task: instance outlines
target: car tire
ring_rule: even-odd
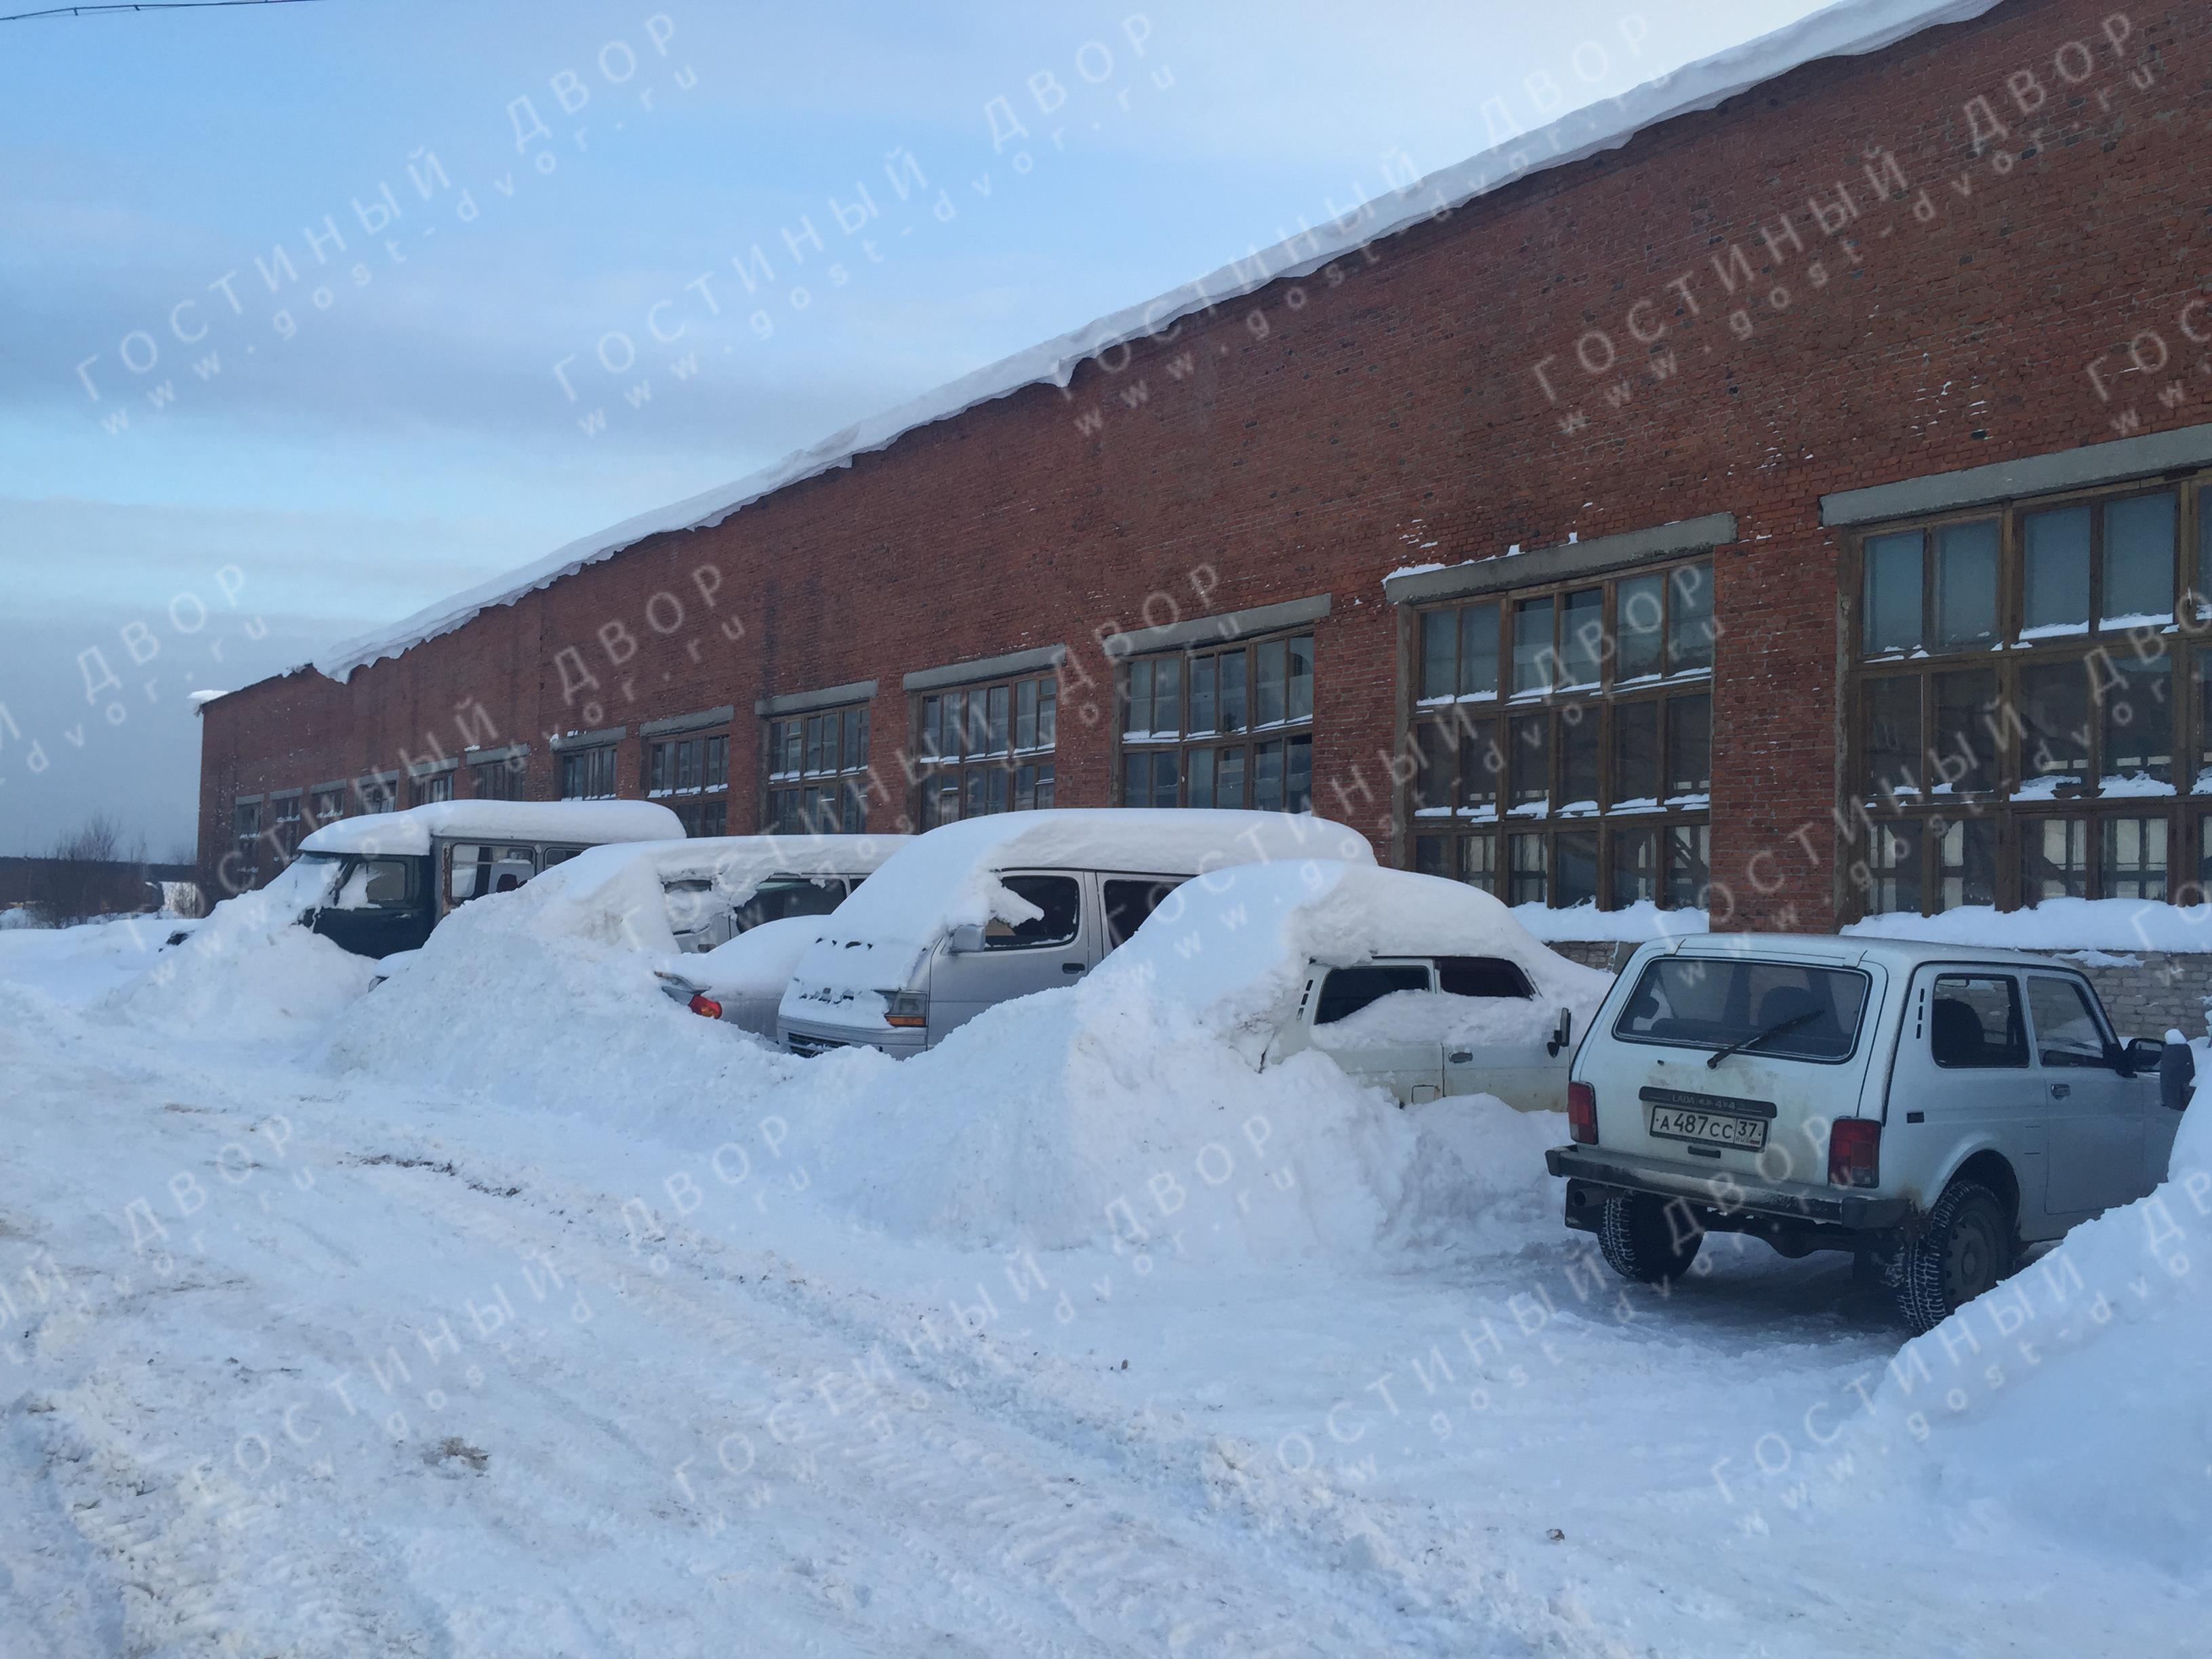
[[[1968,1302],[1992,1289],[2011,1271],[2014,1257],[2014,1224],[2002,1201],[1988,1188],[1974,1181],[1954,1180],[1929,1213],[1923,1231],[1899,1244],[1893,1285],[1896,1303],[1904,1322],[1917,1334],[1927,1333]]]
[[[1603,1205],[1599,1230],[1601,1249],[1608,1265],[1623,1278],[1641,1284],[1674,1283],[1688,1271],[1702,1244],[1705,1230],[1698,1228],[1686,1242],[1680,1242],[1667,1213],[1669,1202],[1648,1194],[1613,1194]]]

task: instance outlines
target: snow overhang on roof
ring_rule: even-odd
[[[434,605],[392,627],[340,642],[314,659],[314,667],[341,682],[362,667],[462,627],[485,610],[508,604],[657,534],[710,527],[772,493],[886,448],[908,433],[1035,385],[1066,387],[1081,362],[1158,332],[1183,318],[1285,278],[1310,274],[1349,252],[1537,172],[1588,159],[1677,116],[1704,111],[1814,60],[1870,53],[1929,27],[1978,18],[2001,0],[1843,0],[1814,14],[1433,173],[1353,213],[1146,301],[999,361],[842,430],[728,485],[635,517],[562,547],[543,559]]]

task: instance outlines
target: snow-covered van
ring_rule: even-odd
[[[799,958],[779,1009],[778,1034],[786,1048],[800,1055],[861,1044],[901,1057],[922,1051],[996,1003],[1075,981],[1130,935],[1182,883],[1209,871],[1244,863],[1319,859],[1373,864],[1372,850],[1358,831],[1327,820],[1276,812],[1200,809],[1052,809],[965,819],[926,832],[899,850],[827,921]]]
[[[818,919],[831,913],[909,837],[905,836],[806,835],[708,838],[640,852],[657,867],[672,929],[683,958],[654,969],[664,993],[702,1016],[722,1019],[774,1041],[781,992],[803,948],[818,931]]]
[[[377,959],[422,946],[438,921],[465,902],[495,892],[508,890],[592,847],[612,842],[682,840],[683,823],[668,808],[642,801],[468,801],[430,803],[404,811],[338,820],[314,830],[300,844],[300,864],[328,866],[328,884],[318,884],[319,901],[301,917],[313,930],[356,954]]]
[[[2064,963],[2033,955],[1871,938],[1716,934],[1645,945],[1627,963],[1576,1054],[1570,1078],[1570,1144],[1547,1155],[1552,1174],[1566,1178],[1566,1224],[1597,1235],[1609,1264],[1634,1281],[1670,1281],[1688,1269],[1707,1231],[1754,1234],[1791,1258],[1824,1249],[1846,1249],[1890,1288],[1907,1323],[1923,1332],[2002,1279],[2025,1244],[2057,1238],[2080,1220],[2143,1196],[2165,1176],[2191,1066],[2185,1045],[2118,1036],[2086,976]]]
[[[687,954],[708,952],[751,927],[781,918],[827,915],[910,837],[903,835],[766,835],[694,839],[650,854],[659,875],[678,949]]]

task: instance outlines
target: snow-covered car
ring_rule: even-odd
[[[911,837],[902,835],[766,835],[694,839],[653,854],[679,951],[707,953],[761,924],[784,918],[827,915]]]
[[[2185,1045],[2117,1036],[2086,975],[2062,962],[2035,956],[1893,939],[1717,934],[1643,945],[1619,978],[1576,1055],[1570,1079],[1570,1145],[1547,1154],[1552,1174],[1566,1178],[1566,1225],[1597,1234],[1608,1263],[1630,1280],[1669,1282],[1687,1270],[1708,1231],[1754,1234],[1792,1258],[1823,1249],[1850,1250],[1889,1286],[1908,1325],[1923,1332],[2005,1277],[2025,1244],[2058,1238],[2081,1220],[2144,1196],[2165,1176],[2191,1067]]]
[[[773,1042],[775,1036],[778,1007],[799,958],[822,930],[817,915],[793,915],[761,921],[705,953],[684,957],[680,964],[654,970],[665,994],[699,1015],[727,1022]]]
[[[1060,809],[993,815],[939,826],[903,847],[824,926],[795,969],[779,1011],[779,1038],[791,1052],[810,1055],[857,1043],[902,1057],[923,1051],[990,1007],[1038,990],[1074,982],[1137,930],[1170,893],[1201,873],[1249,863],[1320,859],[1373,864],[1371,848],[1357,831],[1327,820],[1279,812],[1203,809]]]
[[[301,842],[296,865],[325,877],[301,921],[353,954],[376,958],[420,947],[440,921],[465,902],[514,888],[592,847],[617,842],[681,840],[682,822],[667,808],[645,801],[468,801],[429,803],[407,811],[338,820],[314,830]]]
[[[1352,1077],[1383,1087],[1405,1105],[1454,1095],[1490,1095],[1521,1109],[1565,1111],[1573,1037],[1604,993],[1605,976],[1562,958],[1529,936],[1491,896],[1430,877],[1379,872],[1405,884],[1419,923],[1386,953],[1346,963],[1310,963],[1296,1012],[1273,1037],[1265,1054],[1270,1065],[1308,1049],[1318,1050]]]

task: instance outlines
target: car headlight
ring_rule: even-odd
[[[923,993],[908,990],[885,990],[878,993],[885,1005],[885,1022],[890,1026],[902,1028],[926,1028],[927,1022],[927,996]]]

